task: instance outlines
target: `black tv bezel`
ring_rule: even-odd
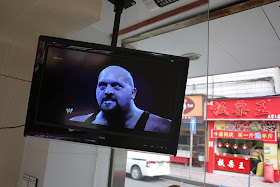
[[[40,36],[39,38],[34,68],[29,100],[24,133],[25,136],[31,136],[77,142],[106,146],[160,153],[166,154],[176,155],[179,137],[186,84],[188,72],[189,59],[175,56],[137,50],[115,47],[98,44],[46,36]],[[46,47],[50,44],[57,46],[55,47],[69,49],[69,46],[75,46],[76,49],[71,48],[71,50],[75,50],[88,51],[92,50],[101,51],[109,51],[111,55],[121,57],[127,57],[166,64],[175,64],[177,72],[177,87],[174,100],[172,120],[171,126],[169,134],[151,132],[133,133],[133,130],[125,130],[122,132],[111,132],[82,127],[65,125],[61,123],[59,127],[54,124],[36,121],[36,113],[38,105],[40,88],[42,82],[46,57]]]

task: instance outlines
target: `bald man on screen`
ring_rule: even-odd
[[[103,69],[98,78],[98,82],[96,90],[96,98],[101,111],[97,114],[91,114],[80,116],[75,116],[69,120],[74,121],[84,122],[88,124],[92,124],[105,125],[109,127],[109,129],[115,129],[115,130],[123,128],[133,129],[156,132],[167,133],[170,131],[171,120],[163,118],[159,116],[152,114],[147,111],[140,109],[135,105],[134,100],[138,90],[134,87],[134,83],[133,78],[129,72],[125,69],[119,66],[110,66],[104,69]]]

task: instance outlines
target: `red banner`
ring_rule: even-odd
[[[215,169],[228,171],[241,173],[245,173],[249,174],[250,172],[250,159],[246,158],[242,158],[229,156],[217,156],[216,154],[215,159]]]
[[[274,120],[280,120],[280,97],[266,97],[264,98],[256,98],[238,99],[216,100],[209,100],[207,109],[208,111],[207,115],[208,120],[213,120],[222,119],[226,120],[233,119],[238,119],[255,120],[259,119]]]
[[[219,138],[238,139],[242,139],[253,140],[272,141],[277,141],[277,131],[227,131],[211,129],[211,138]]]

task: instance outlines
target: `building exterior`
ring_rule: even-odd
[[[213,170],[221,170],[249,174],[251,170],[250,153],[253,142],[257,144],[257,146],[261,148],[264,164],[273,164],[274,170],[274,178],[275,182],[279,182],[279,142],[280,134],[278,133],[280,124],[280,108],[278,107],[280,104],[280,96],[270,97],[241,98],[208,100],[207,108],[208,130],[207,140],[208,144],[207,165],[207,172],[213,173]]]

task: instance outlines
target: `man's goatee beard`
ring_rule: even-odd
[[[124,113],[121,109],[121,108],[118,107],[114,109],[109,111],[103,111],[106,117],[107,121],[107,122],[109,129],[116,130],[120,130],[124,128],[125,126]]]

